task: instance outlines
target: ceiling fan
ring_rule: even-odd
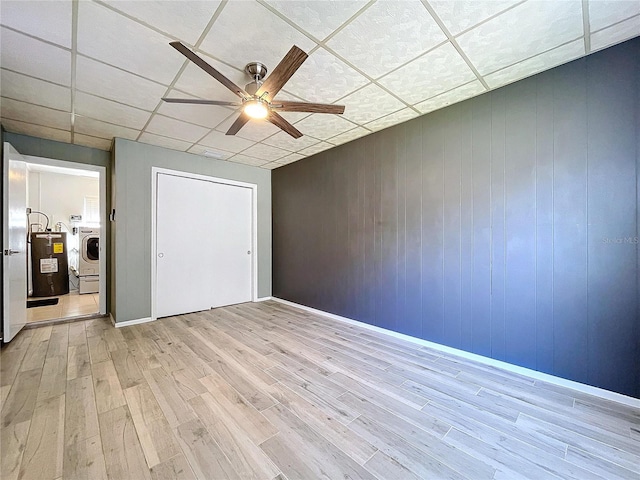
[[[265,119],[295,138],[300,138],[303,134],[277,112],[279,111],[339,114],[343,114],[346,107],[339,105],[274,100],[275,96],[308,57],[306,53],[294,45],[266,79],[267,68],[261,62],[251,62],[245,66],[246,73],[252,77],[253,81],[246,85],[244,89],[239,87],[195,53],[179,41],[173,41],[170,45],[203,70],[221,83],[241,99],[241,102],[235,102],[195,99],[161,98],[164,102],[177,103],[214,105],[242,107],[242,111],[225,135],[234,135],[251,119]]]

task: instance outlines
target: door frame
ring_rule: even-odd
[[[251,264],[251,300],[255,302],[258,298],[258,265],[257,210],[258,188],[257,184],[243,182],[212,176],[157,167],[152,167],[151,182],[151,291],[151,321],[157,320],[157,269],[156,265],[157,257],[157,188],[158,174],[164,174],[198,180],[208,181],[216,183],[247,188],[251,191]]]
[[[100,270],[99,283],[99,313],[106,316],[107,310],[107,257],[109,253],[105,247],[106,231],[106,226],[109,219],[107,214],[106,175],[106,167],[88,164],[60,160],[42,157],[23,155],[28,168],[30,164],[42,165],[66,168],[77,170],[97,171],[99,175],[99,196],[101,219],[100,231],[101,233],[99,266]]]

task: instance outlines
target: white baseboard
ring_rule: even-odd
[[[548,374],[479,355],[414,337],[330,313],[299,304],[272,296],[272,300],[303,310],[329,318],[354,325],[414,343],[421,346],[426,346],[430,348],[488,365],[500,368],[515,373],[556,385],[564,387],[636,408],[640,408],[640,400],[623,394],[569,380]]]
[[[270,296],[266,296],[268,297],[261,297],[254,300],[254,302],[261,302],[271,300],[274,298]]]
[[[125,327],[140,324],[156,321],[151,317],[145,317],[143,318],[135,319],[119,322],[114,322],[114,326],[117,328]],[[113,321],[113,316],[112,318],[112,323]]]

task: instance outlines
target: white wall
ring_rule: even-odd
[[[35,211],[40,211],[49,216],[50,222],[49,227],[53,230],[57,222],[64,222],[71,230],[73,226],[69,219],[70,215],[83,215],[84,201],[85,196],[99,197],[99,178],[78,176],[49,172],[28,171],[28,207]],[[78,236],[67,233],[67,247],[69,254],[69,264],[77,267]],[[46,219],[40,215],[32,214],[30,218],[30,223],[42,223],[44,229]],[[67,231],[63,226],[62,231]]]

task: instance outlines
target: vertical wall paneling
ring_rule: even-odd
[[[505,236],[505,89],[500,89],[490,94],[491,102],[491,154],[490,169],[491,181],[490,188],[491,210],[491,261],[490,265],[491,275],[490,287],[491,303],[491,357],[500,360],[505,360]]]
[[[535,364],[536,335],[535,324],[536,307],[535,303],[536,291],[535,277],[536,209],[536,83],[535,79],[526,79],[518,84],[506,87],[505,120],[505,220],[506,250],[505,267],[505,359],[509,362],[533,368]]]
[[[461,127],[460,145],[461,149],[460,216],[460,229],[461,295],[460,322],[460,348],[471,352],[473,348],[473,325],[474,321],[473,300],[473,256],[474,234],[473,172],[473,102],[461,103],[460,121]]]
[[[636,292],[638,243],[636,231],[637,145],[634,136],[639,121],[638,112],[627,93],[637,88],[632,77],[611,77],[610,72],[626,67],[628,60],[616,50],[610,55],[596,57],[587,67],[587,89],[590,94],[587,101],[588,117],[588,220],[589,224],[588,249],[588,333],[590,359],[588,377],[609,388],[622,384],[631,389],[631,383],[617,367],[637,349],[639,318],[635,315],[638,303],[633,301]],[[618,330],[637,333],[621,337]],[[618,320],[612,329],[611,318]],[[636,57],[636,71],[640,64]]]
[[[365,297],[365,301],[362,320],[375,324],[376,320],[375,299],[376,299],[377,275],[376,263],[377,255],[377,230],[376,225],[378,216],[376,207],[379,203],[377,192],[378,179],[374,142],[357,142],[356,146],[360,148],[363,154],[362,169],[363,167],[364,182],[363,203],[364,201],[362,239],[364,250],[364,265],[362,283]]]
[[[405,220],[406,224],[405,237],[405,308],[404,319],[398,319],[406,334],[418,337],[422,335],[422,237],[422,195],[423,191],[422,180],[422,122],[410,122],[404,125],[406,129],[405,138],[406,151],[404,172],[405,178]]]
[[[640,397],[640,307],[638,219],[640,144],[640,39],[635,39],[551,70],[346,144],[273,171],[274,295],[396,331],[589,384]]]
[[[537,368],[544,371],[553,371],[553,342],[544,340],[553,338],[554,330],[553,295],[554,288],[553,267],[554,252],[553,245],[553,202],[554,198],[553,185],[554,162],[553,75],[538,77],[536,84],[536,124],[535,128],[536,136],[536,201],[535,224],[536,230],[535,241],[535,283],[536,299],[535,310],[536,340],[536,361]]]
[[[405,333],[407,332],[406,323],[406,227],[406,125],[401,125],[393,129],[397,133],[398,141],[396,145],[396,172],[397,186],[396,190],[397,198],[396,204],[397,208],[396,214],[397,224],[396,230],[397,236],[396,242],[397,248],[397,279],[396,284],[397,300],[395,316],[396,322],[396,330]]]
[[[462,184],[462,139],[464,126],[461,121],[462,106],[458,104],[450,108],[443,110],[444,120],[443,138],[444,142],[444,154],[443,237],[444,271],[444,329],[443,341],[448,345],[461,348],[462,268],[461,262],[462,230],[461,206]]]
[[[554,369],[559,375],[583,382],[587,380],[587,360],[579,362],[575,359],[588,356],[587,301],[587,178],[586,59],[581,59],[554,71],[554,270],[554,296],[553,301],[554,333]]]
[[[472,317],[472,322],[470,330],[472,339],[471,351],[486,356],[491,356],[491,195],[491,123],[485,120],[491,117],[491,100],[489,96],[483,95],[473,100],[472,119],[472,142],[471,163],[469,167],[471,173],[472,217],[472,285],[471,300],[469,304]]]
[[[398,141],[396,129],[386,129],[377,138],[376,145],[381,161],[381,183],[380,224],[381,232],[380,267],[382,283],[379,298],[378,310],[379,314],[379,326],[393,330],[396,330],[397,321],[396,316],[398,300],[398,287],[397,283],[398,271],[398,240],[397,233],[398,227],[397,208],[398,198],[397,145]]]
[[[442,139],[443,125],[441,112],[437,112],[433,115],[422,118],[422,150],[423,154],[422,175],[422,258],[422,338],[431,338],[438,342],[444,342],[444,264],[443,241],[443,204],[444,182],[444,147]]]

